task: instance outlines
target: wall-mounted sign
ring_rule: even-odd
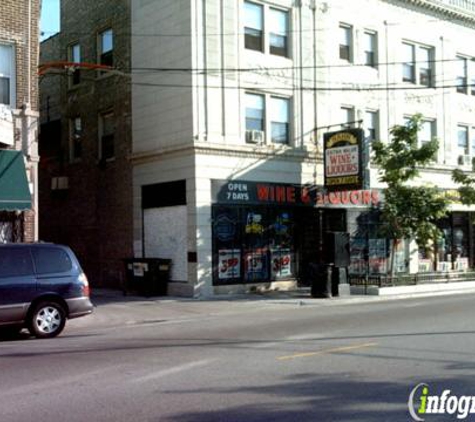
[[[363,129],[346,129],[338,132],[331,132],[324,134],[324,182],[325,188],[329,191],[341,191],[362,189],[363,185],[363,166],[362,157],[364,134]]]
[[[379,205],[382,200],[382,191],[373,189],[369,190],[352,190],[332,192],[325,192],[322,186],[286,184],[246,181],[232,181],[212,180],[212,192],[213,202],[220,204],[276,205],[281,206],[298,206],[321,207],[335,208],[336,207],[344,208],[355,207],[374,207]],[[258,222],[253,219],[253,223]]]

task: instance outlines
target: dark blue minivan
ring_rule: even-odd
[[[24,244],[0,244],[0,327],[8,326],[8,329],[19,330],[26,327],[30,333],[38,338],[49,338],[54,337],[61,333],[65,325],[66,320],[90,314],[94,308],[89,297],[89,286],[88,281],[76,257],[70,248],[62,245],[45,243]]]

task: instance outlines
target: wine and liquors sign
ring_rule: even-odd
[[[363,186],[363,147],[364,133],[362,129],[347,129],[335,132],[331,132],[324,134],[324,184],[327,191],[360,190]]]

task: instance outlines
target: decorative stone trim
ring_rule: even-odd
[[[390,3],[401,3],[409,4],[436,12],[453,19],[454,18],[462,20],[475,26],[475,0],[397,0],[396,2],[389,0]]]
[[[235,145],[228,145],[204,143],[195,143],[192,145],[183,145],[170,148],[132,154],[129,158],[133,164],[143,164],[178,155],[184,156],[185,155],[209,155],[234,158],[244,158],[265,159],[272,158],[273,160],[278,159],[285,161],[314,162],[321,162],[323,158],[321,153],[284,146],[275,146],[263,145],[259,146]]]

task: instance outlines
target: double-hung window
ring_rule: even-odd
[[[367,110],[365,113],[364,122],[366,139],[372,142],[377,140],[379,135],[379,116],[378,111],[371,110]]]
[[[419,73],[419,84],[428,87],[432,86],[432,68],[433,64],[432,49],[427,47],[422,47],[422,46],[418,48]]]
[[[81,50],[79,42],[74,44],[70,45],[69,50],[69,61],[76,63],[80,63],[81,61]],[[70,86],[72,86],[76,85],[80,83],[80,70],[76,68],[75,68],[70,78]]]
[[[419,146],[421,146],[433,140],[436,136],[436,120],[425,119],[420,121],[419,132],[418,130],[417,138]],[[404,119],[404,123],[407,125],[410,121],[410,117],[406,116]]]
[[[475,58],[471,58],[462,56],[457,56],[456,65],[456,91],[459,93],[475,95]]]
[[[365,65],[373,68],[377,67],[377,36],[376,32],[372,31],[364,31],[364,63]]]
[[[346,128],[350,128],[354,127],[355,119],[355,111],[354,107],[348,106],[342,106],[340,109],[340,121],[338,122],[342,127]]]
[[[279,55],[279,56],[288,57],[288,13],[285,11],[271,8],[269,11],[270,23],[269,46],[269,50],[270,54]]]
[[[352,26],[346,24],[340,23],[339,28],[339,58],[346,61],[351,62],[353,61],[353,49],[352,42],[353,44],[352,30]]]
[[[421,122],[421,126],[418,135],[418,140],[421,146],[428,143],[434,139],[435,137],[435,121],[433,120],[424,120]]]
[[[457,145],[458,155],[461,156],[468,155],[469,153],[469,130],[468,126],[462,125],[458,125],[457,128]]]
[[[0,44],[0,104],[11,106],[14,104],[14,89],[15,85],[14,80],[15,73],[14,66],[14,50],[12,46]]]
[[[434,51],[433,47],[423,46],[407,42],[403,42],[402,47],[403,62],[402,77],[403,81],[428,87],[432,87],[434,78]]]
[[[286,98],[275,97],[270,98],[271,142],[273,143],[284,144],[289,144],[289,100]]]
[[[100,115],[99,124],[100,141],[99,158],[102,160],[109,160],[115,157],[115,145],[114,141],[115,129],[115,118],[113,112],[108,112]]]
[[[246,96],[246,131],[252,131],[254,130],[263,132],[265,129],[265,110],[264,106],[265,102],[265,98],[264,95],[254,94],[249,94],[249,92]]]
[[[290,144],[290,99],[286,98],[268,95],[251,93],[246,93],[246,107],[245,111],[246,125],[246,143],[264,143],[268,142],[278,144]]]
[[[110,27],[100,33],[98,43],[99,41],[99,64],[113,67],[112,66],[114,65],[113,54],[114,43],[113,38],[113,31]]]
[[[244,1],[244,45],[246,49],[257,51],[268,54],[289,57],[289,12],[285,10],[275,8],[265,5],[248,1]]]
[[[407,82],[416,83],[415,62],[415,46],[407,43],[403,43],[403,47],[402,51],[403,55],[403,81]]]
[[[76,117],[70,120],[70,158],[71,162],[79,161],[82,157],[83,150],[82,145],[82,122],[80,117]]]
[[[467,58],[459,56],[458,55],[456,63],[457,70],[456,71],[456,88],[457,92],[462,93],[467,93],[468,68],[467,63]]]
[[[245,2],[244,5],[244,22],[245,44],[245,48],[257,51],[264,52],[264,45],[263,41],[264,37],[263,32],[263,24],[264,20],[263,15],[263,6],[255,3]]]

